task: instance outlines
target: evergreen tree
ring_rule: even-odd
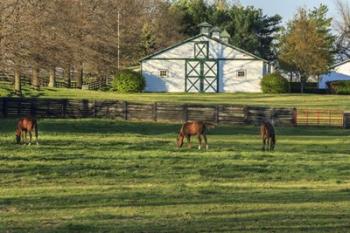
[[[142,51],[142,55],[145,56],[152,53],[154,50],[156,46],[156,40],[154,30],[153,32],[152,27],[149,23],[145,23],[142,29],[141,41],[140,44]]]
[[[257,9],[251,6],[247,7],[243,7],[239,5],[229,5],[225,0],[216,0],[211,5],[203,0],[195,0],[191,1],[187,0],[178,0],[173,3],[182,16],[183,29],[182,33],[188,36],[193,36],[198,34],[199,32],[197,25],[204,21],[208,22],[211,24],[227,30],[232,35],[230,43],[236,46],[262,57],[271,60],[275,58],[273,43],[276,38],[276,34],[280,29],[281,16],[277,15],[271,17],[263,14],[261,9]]]

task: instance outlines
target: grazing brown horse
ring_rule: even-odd
[[[177,145],[179,148],[183,146],[183,142],[185,137],[187,138],[189,148],[191,148],[191,136],[197,136],[198,138],[199,144],[198,149],[201,149],[202,143],[202,137],[204,141],[205,148],[208,149],[208,146],[206,134],[208,129],[208,127],[212,127],[216,125],[214,125],[209,123],[207,123],[200,121],[189,121],[185,123],[182,126],[178,135],[177,141]]]
[[[23,142],[26,143],[27,139],[27,134],[28,132],[30,137],[29,144],[30,145],[31,145],[32,139],[32,131],[34,131],[36,140],[36,144],[38,144],[38,127],[37,122],[35,119],[28,117],[23,117],[18,121],[16,131],[16,140],[17,144],[21,144],[21,138]]]
[[[270,122],[266,121],[263,121],[260,128],[260,134],[262,138],[263,145],[262,150],[265,151],[265,147],[267,144],[267,148],[269,151],[273,151],[276,143],[276,138],[275,131],[273,126]]]

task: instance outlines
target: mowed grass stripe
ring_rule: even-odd
[[[272,153],[260,151],[261,144],[256,126],[225,126],[210,130],[209,135],[210,150],[206,151],[197,151],[195,138],[193,149],[184,148],[179,150],[175,148],[176,135],[179,128],[178,124],[143,123],[93,119],[77,120],[51,120],[39,120],[40,146],[19,146],[14,144],[14,130],[15,120],[0,120],[0,232],[225,232],[346,232],[350,227],[350,160],[348,155],[350,138],[349,130],[330,128],[277,128],[277,150]]]
[[[327,109],[350,110],[350,96],[344,95],[330,95],[308,94],[293,93],[291,94],[273,94],[251,93],[145,93],[123,94],[110,91],[97,91],[61,88],[53,88],[41,87],[39,91],[33,90],[29,85],[23,85],[23,97],[47,98],[60,99],[64,98],[73,99],[104,100],[121,100],[141,103],[164,102],[168,102],[181,104],[186,103],[215,104],[224,104],[243,105],[256,106],[279,107],[295,107],[301,109],[305,109],[309,108],[316,109]],[[0,83],[0,97],[4,97],[13,96],[13,86],[7,83]]]

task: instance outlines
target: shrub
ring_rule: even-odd
[[[143,77],[137,72],[132,71],[128,70],[125,70],[120,72],[120,73],[116,75],[112,83],[113,90],[114,90],[121,93],[127,93],[142,92],[145,86],[145,81]]]
[[[332,94],[347,95],[349,95],[350,93],[350,80],[346,80],[340,81],[340,80],[338,81],[332,81],[327,83],[329,89]]]
[[[261,82],[261,86],[263,93],[284,93],[288,92],[288,81],[284,78],[278,73],[273,73],[264,76]]]

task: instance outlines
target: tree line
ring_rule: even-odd
[[[16,92],[21,93],[21,75],[31,76],[32,88],[39,89],[39,73],[45,71],[49,79],[49,86],[55,86],[55,69],[59,67],[64,69],[64,78],[69,87],[73,74],[77,84],[77,88],[81,88],[85,72],[90,72],[100,76],[115,74],[120,69],[137,64],[140,58],[183,39],[200,33],[197,25],[204,21],[228,31],[231,36],[230,43],[265,59],[273,61],[285,70],[292,72],[299,76],[302,83],[306,82],[308,77],[326,72],[336,58],[350,57],[349,46],[350,10],[346,3],[339,0],[338,7],[341,17],[337,20],[338,37],[331,30],[333,19],[327,17],[328,8],[324,5],[311,9],[301,8],[287,26],[283,27],[281,23],[282,18],[278,15],[266,16],[262,10],[251,6],[244,7],[238,3],[233,4],[225,0],[108,0],[2,0],[0,4],[0,70],[14,75]]]

